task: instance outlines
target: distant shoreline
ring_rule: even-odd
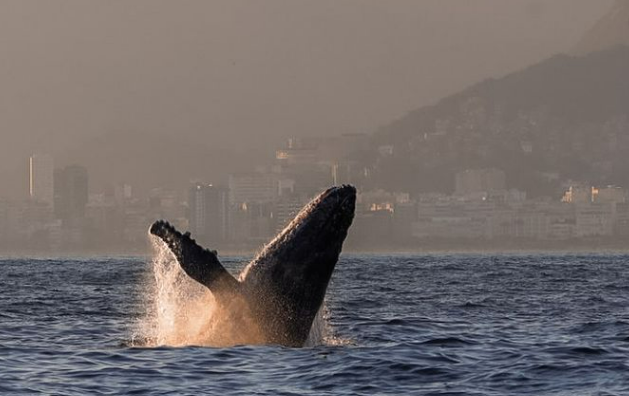
[[[380,246],[373,244],[369,247],[347,245],[343,250],[344,254],[361,255],[394,255],[479,254],[508,255],[513,254],[546,254],[550,255],[577,254],[629,254],[629,238],[625,240],[580,240],[556,241],[545,243],[541,241],[500,241],[478,240],[474,241],[466,240],[453,242],[439,241],[420,241],[397,246]],[[146,248],[120,249],[111,248],[103,249],[70,249],[48,250],[8,249],[0,247],[0,258],[50,258],[73,257],[145,257],[149,260],[153,255],[153,249],[147,244]],[[218,246],[219,256],[231,257],[238,256],[254,256],[264,247],[260,245],[255,247],[247,247],[237,248],[226,246],[222,249]]]

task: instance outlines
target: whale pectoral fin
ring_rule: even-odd
[[[189,233],[182,234],[167,222],[162,220],[154,222],[149,230],[151,234],[160,238],[169,248],[175,256],[183,270],[190,277],[208,288],[215,294],[230,292],[236,292],[239,287],[239,283],[223,266],[218,259],[216,252],[205,249],[200,246],[191,238]]]

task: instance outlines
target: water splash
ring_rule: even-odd
[[[331,346],[342,346],[354,344],[353,340],[340,337],[335,333],[330,321],[330,314],[325,301],[324,302],[314,319],[308,338],[304,346],[307,347],[314,347],[322,345]]]
[[[144,288],[146,313],[140,320],[130,345],[147,347],[168,346],[174,347],[193,346],[202,346],[221,347],[248,344],[265,344],[265,339],[259,325],[249,314],[245,301],[232,301],[229,307],[220,307],[209,290],[187,276],[178,263],[175,257],[164,243],[156,237],[149,236],[155,252],[151,263],[152,271],[152,278]],[[334,336],[328,321],[329,314],[324,304],[315,318],[306,346],[311,347],[319,345],[336,345],[343,344]]]
[[[145,287],[145,293],[146,315],[140,319],[137,331],[146,346],[176,346],[199,345],[212,345],[213,341],[210,332],[216,323],[217,306],[211,293],[208,289],[190,279],[181,269],[175,258],[167,247],[155,237],[150,237],[155,252],[152,261],[152,279]]]

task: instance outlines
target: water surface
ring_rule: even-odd
[[[436,255],[432,256],[344,256],[339,263],[328,292],[326,321],[334,336],[325,344],[310,348],[294,349],[272,346],[241,346],[229,348],[185,347],[138,348],[129,346],[138,334],[138,324],[147,312],[146,295],[151,279],[151,260],[133,258],[65,259],[0,259],[0,394],[55,394],[60,395],[111,394],[191,395],[208,394],[307,395],[406,394],[429,395],[629,395],[629,255],[542,255],[494,256]],[[242,258],[224,259],[232,269],[242,267]]]

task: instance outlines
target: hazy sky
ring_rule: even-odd
[[[279,136],[370,132],[413,109],[435,101],[481,79],[513,71],[558,52],[569,51],[578,40],[611,5],[612,0],[277,0],[223,1],[201,0],[52,0],[48,1],[0,0],[0,137],[0,185],[6,190],[17,173],[23,171],[29,151],[50,151],[61,161],[65,152],[81,145],[81,140],[110,133],[137,133],[155,139],[164,134],[197,137],[213,147],[252,145]]]

